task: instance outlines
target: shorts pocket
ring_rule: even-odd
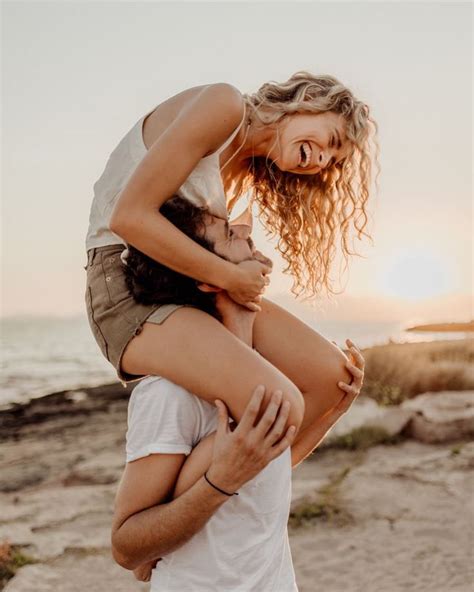
[[[120,252],[113,252],[109,254],[105,253],[104,252],[102,261],[105,278],[105,282],[110,302],[113,306],[114,305],[132,296],[131,295],[125,282],[124,264],[120,257]]]
[[[108,348],[107,343],[101,330],[99,326],[95,320],[92,305],[92,295],[90,286],[87,286],[86,291],[86,305],[87,315],[90,327],[94,337],[101,351],[107,360],[109,359],[108,354]]]

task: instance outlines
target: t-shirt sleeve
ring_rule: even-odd
[[[128,410],[128,428],[126,436],[126,461],[130,462],[155,453],[183,453],[188,456],[193,447],[199,427],[199,414],[192,395],[180,386],[159,377],[146,378],[135,387],[130,398]]]

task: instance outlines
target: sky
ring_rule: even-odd
[[[326,318],[368,321],[397,320],[416,322],[467,320],[472,317],[472,5],[468,2],[83,2],[2,2],[2,290],[1,315],[85,315],[85,239],[94,184],[116,144],[144,113],[186,87],[227,81],[244,92],[254,92],[267,80],[285,81],[297,70],[332,74],[350,88],[357,98],[367,103],[379,127],[380,163],[379,191],[371,196],[368,230],[374,240],[352,241],[360,257],[350,258],[349,270],[339,279],[337,267],[332,274],[343,294],[330,301],[319,301]],[[296,302],[290,293],[291,280],[282,274],[280,258],[257,223],[253,237],[258,247],[276,262],[266,296],[281,302],[297,315],[309,305]]]

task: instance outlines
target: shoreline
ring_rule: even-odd
[[[106,410],[116,402],[127,401],[136,383],[132,383],[125,388],[118,381],[93,387],[81,387],[60,391],[32,399],[25,403],[13,403],[8,407],[0,409],[0,442],[8,440],[15,436],[22,428],[47,422],[56,418],[75,417],[82,415],[89,415]]]
[[[436,323],[417,325],[405,329],[406,332],[434,332],[438,333],[442,332],[461,333],[469,333],[474,332],[474,320],[466,322],[440,323]]]
[[[34,397],[25,402],[13,401],[0,404],[0,430],[16,425],[21,425],[21,418],[30,423],[37,421],[43,421],[49,416],[63,412],[75,414],[80,413],[89,413],[100,408],[100,404],[104,404],[110,400],[115,400],[128,397],[138,381],[124,388],[118,380],[114,382],[107,382],[94,386],[79,386]],[[378,351],[395,346],[400,347],[412,348],[422,347],[428,344],[436,344],[437,348],[445,344],[462,344],[467,345],[473,342],[473,336],[456,339],[441,339],[433,341],[405,342],[400,343],[388,340],[384,343],[361,348],[361,352]],[[88,401],[81,402],[81,392],[85,394]],[[414,331],[418,329],[414,327],[406,331]],[[0,441],[4,440],[0,431]],[[447,327],[450,324],[442,324]]]

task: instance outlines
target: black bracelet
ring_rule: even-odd
[[[209,481],[209,480],[206,475],[207,471],[206,472],[204,475],[205,478],[208,483],[217,490],[224,494],[228,496],[239,495],[238,493],[228,493],[219,488]]]

